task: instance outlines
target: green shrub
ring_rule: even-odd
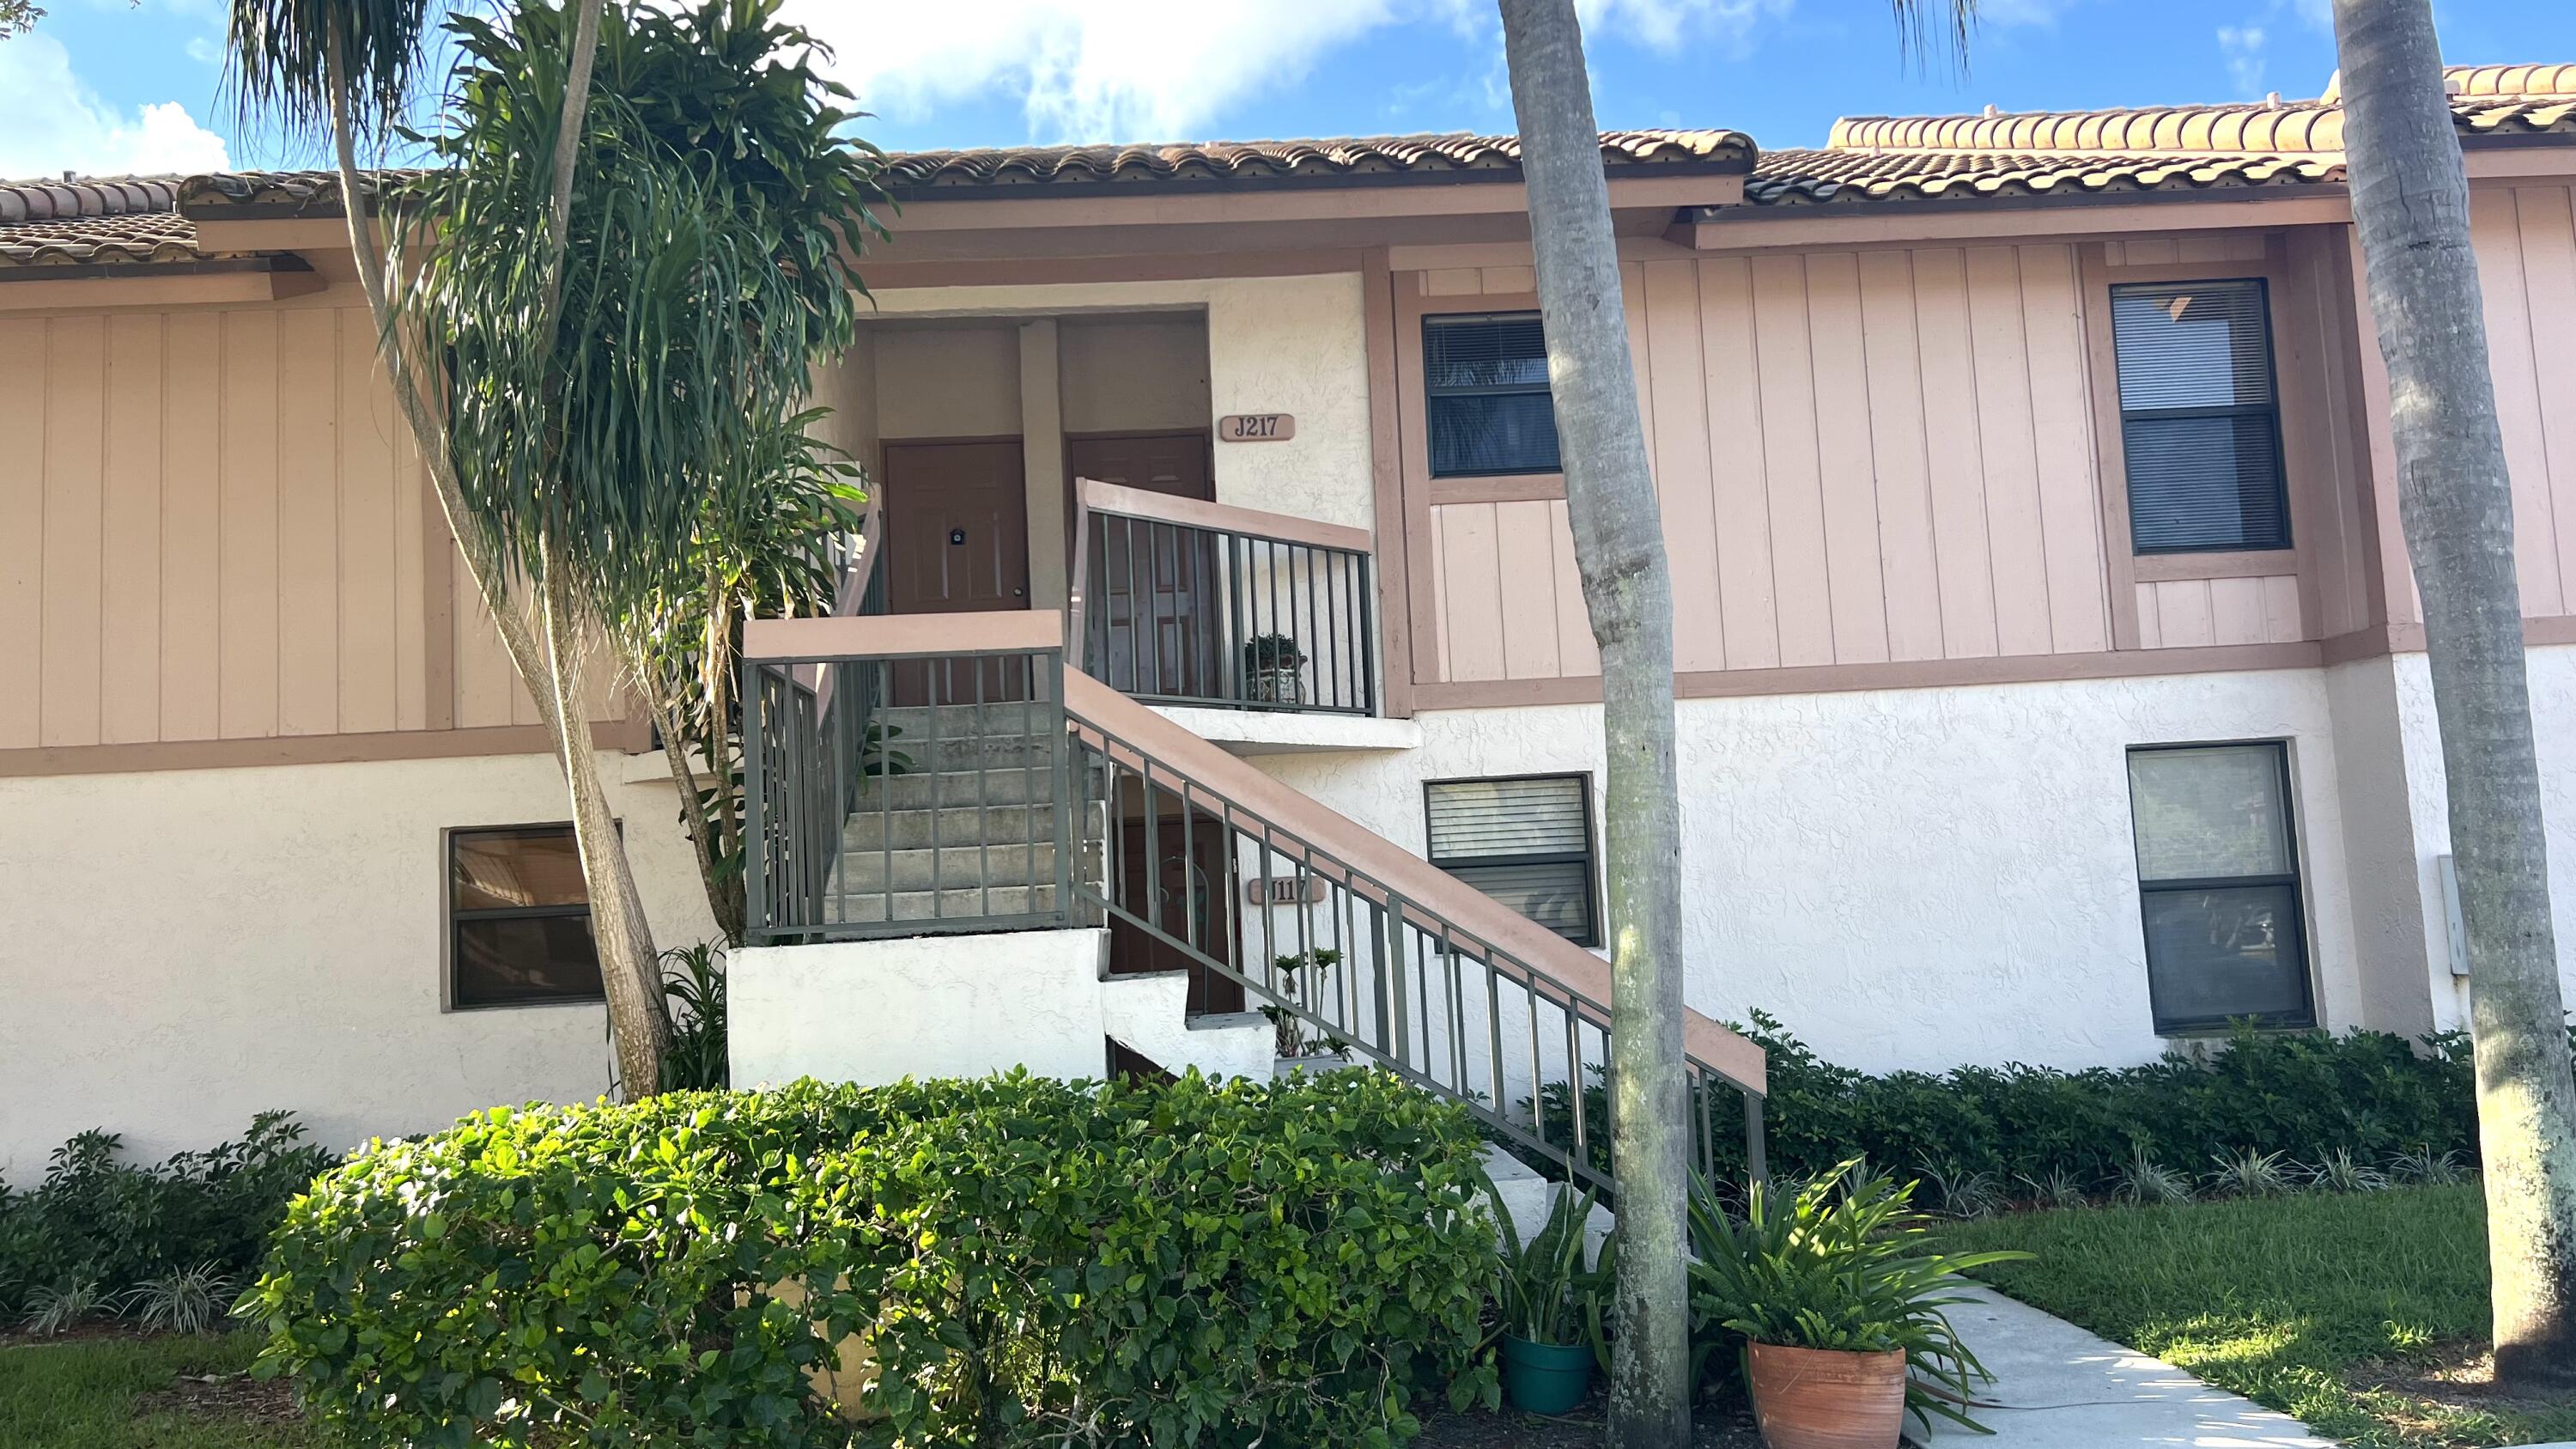
[[[1816,1177],[1857,1156],[1878,1168],[1953,1185],[2045,1183],[2099,1197],[2131,1186],[2137,1160],[2190,1172],[2216,1159],[2268,1153],[2311,1165],[2340,1150],[2369,1163],[2476,1156],[2473,1072],[2465,1033],[2426,1037],[2421,1051],[2394,1034],[2238,1030],[2199,1051],[2132,1068],[1962,1067],[1943,1074],[1903,1071],[1875,1076],[1824,1061],[1773,1018],[1757,1011],[1747,1035],[1767,1051],[1770,1092],[1764,1115],[1770,1169],[1798,1180]],[[1552,1142],[1568,1140],[1572,1122],[1567,1083],[1545,1083],[1538,1097]],[[1584,1091],[1588,1141],[1607,1166],[1607,1098],[1596,1072]],[[1741,1135],[1719,1130],[1717,1179],[1740,1182],[1746,1173]],[[1737,1120],[1732,1093],[1709,1114],[1720,1124]]]
[[[1471,1209],[1480,1142],[1467,1114],[1380,1074],[1349,1071],[1257,1083],[1073,1084],[1028,1077],[667,1096],[632,1105],[489,1110],[422,1141],[371,1144],[294,1205],[249,1304],[268,1324],[260,1371],[293,1377],[311,1407],[359,1443],[801,1446],[849,1439],[807,1377],[848,1333],[868,1334],[875,1376],[854,1394],[872,1444],[1391,1444],[1417,1431],[1407,1405],[1418,1391],[1492,1398],[1493,1370],[1476,1359],[1495,1246],[1489,1218]]]
[[[120,1160],[121,1137],[101,1130],[80,1133],[51,1154],[45,1175],[34,1189],[20,1194],[0,1183],[0,1322],[33,1310],[40,1292],[50,1306],[70,1297],[104,1306],[144,1281],[197,1270],[219,1275],[244,1273],[257,1263],[268,1233],[284,1216],[287,1202],[339,1156],[303,1140],[303,1128],[285,1112],[259,1114],[243,1137],[201,1152],[177,1154],[155,1167]]]

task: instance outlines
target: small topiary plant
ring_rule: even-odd
[[[293,1379],[309,1407],[357,1445],[797,1445],[863,1443],[1397,1444],[1419,1430],[1409,1406],[1424,1391],[1493,1402],[1496,1381],[1478,1346],[1494,1248],[1491,1218],[1477,1206],[1480,1140],[1467,1114],[1382,1074],[1350,1071],[1279,1082],[1068,1083],[1031,1077],[670,1095],[631,1105],[489,1110],[422,1141],[371,1144],[295,1205],[245,1306],[268,1325],[258,1372]],[[867,1363],[840,1363],[831,1345],[864,1337]]]

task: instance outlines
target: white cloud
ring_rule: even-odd
[[[954,5],[848,6],[835,0],[792,0],[787,16],[835,47],[833,73],[856,91],[867,110],[905,121],[923,121],[945,105],[998,94],[1019,100],[1033,138],[1046,141],[1184,139],[1203,135],[1236,105],[1302,82],[1328,54],[1384,28],[1413,24],[1447,25],[1468,43],[1501,49],[1490,6],[1481,0],[988,0],[965,22]],[[1702,35],[1740,40],[1759,19],[1788,12],[1796,0],[1580,0],[1587,34],[1617,36],[1665,50]]]
[[[0,177],[36,177],[73,170],[88,174],[187,173],[229,169],[224,138],[198,124],[179,102],[148,103],[130,115],[104,101],[76,77],[69,54],[59,41],[39,31],[0,43]]]
[[[2263,95],[2265,33],[2261,26],[2221,26],[2216,33],[2218,44],[2237,92],[2248,98]]]

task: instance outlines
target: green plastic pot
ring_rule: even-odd
[[[1562,1414],[1573,1409],[1587,1398],[1596,1356],[1590,1347],[1543,1344],[1507,1335],[1501,1339],[1502,1380],[1506,1399],[1513,1407],[1529,1413]]]

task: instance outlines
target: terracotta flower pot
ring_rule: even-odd
[[[1758,1425],[1768,1449],[1897,1449],[1903,1427],[1906,1359],[1903,1350],[1874,1353],[1819,1350],[1752,1343],[1747,1345],[1748,1377]]]

